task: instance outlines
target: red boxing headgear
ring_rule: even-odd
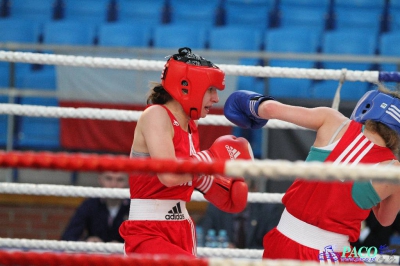
[[[219,90],[223,90],[225,87],[225,73],[211,62],[198,55],[192,53],[190,48],[185,47],[179,49],[179,54],[175,54],[170,57],[164,67],[161,77],[161,81],[164,89],[176,100],[181,104],[186,114],[190,115],[190,118],[196,120],[200,118],[201,114],[202,104],[205,93],[209,88],[213,87]]]

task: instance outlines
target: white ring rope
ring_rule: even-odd
[[[51,196],[74,197],[89,197],[108,198],[125,199],[130,198],[129,189],[108,188],[96,187],[71,186],[65,185],[34,184],[23,183],[0,183],[0,193],[11,194],[40,195]],[[280,193],[255,193],[251,192],[248,196],[248,202],[269,203],[281,203],[281,200],[284,194]],[[191,198],[191,201],[207,201],[201,193],[197,191],[194,191]]]
[[[239,160],[228,160],[225,164],[225,176],[242,177],[267,177],[270,179],[282,179],[282,177],[286,177],[292,179],[296,177],[300,177],[304,179],[325,181],[334,180],[376,180],[396,182],[400,181],[400,167],[389,165],[391,166],[383,166],[367,164],[349,165],[342,164],[338,165],[326,162],[309,162],[299,161],[293,162],[282,160],[257,160],[253,161]]]
[[[6,114],[13,115],[37,117],[60,118],[92,119],[97,120],[110,120],[130,122],[131,121],[137,121],[143,111],[134,111],[110,109],[90,108],[57,107],[49,106],[26,105],[14,104],[8,104],[4,103],[0,105],[0,114]],[[222,115],[215,115],[209,114],[206,118],[198,120],[200,125],[213,125],[236,126],[232,123]],[[306,129],[293,124],[278,120],[270,120],[265,127],[279,129]]]
[[[108,254],[123,254],[123,244],[119,243],[108,243],[73,241],[45,240],[27,239],[0,238],[0,249],[5,249],[32,250],[43,251],[66,252]],[[250,259],[255,260],[248,264],[252,266],[259,265],[280,265],[285,266],[304,265],[320,265],[319,262],[292,261],[280,260],[262,260],[263,250],[255,249],[214,248],[197,247],[197,254],[199,258],[207,258]],[[384,254],[383,255],[379,254],[376,258],[386,262],[392,262],[389,264],[395,265],[399,265],[399,256],[396,255],[392,256]],[[228,265],[242,265],[241,262],[236,261],[232,261],[220,260],[221,264],[210,263],[210,265],[219,265],[223,266]],[[382,265],[384,264],[374,264],[372,265]],[[346,265],[355,265],[346,263]],[[383,263],[386,265],[389,263]]]
[[[130,59],[112,58],[83,56],[62,55],[22,52],[0,51],[0,61],[15,62],[20,62],[36,64],[58,65],[82,67],[103,68],[109,68],[116,69],[162,71],[165,61],[148,60]],[[277,77],[288,78],[326,80],[340,80],[342,76],[342,70],[322,69],[289,68],[275,67],[251,66],[244,66],[221,64],[218,66],[228,75],[250,76],[261,77]],[[375,83],[379,81],[379,71],[359,71],[347,70],[346,77],[346,81],[359,81]]]
[[[75,241],[42,240],[30,239],[0,238],[0,249],[12,249],[16,248],[20,249],[39,250],[49,250],[63,252],[76,252],[95,253],[118,254],[123,254],[123,244],[119,243],[107,243]],[[263,250],[239,249],[223,248],[204,248],[198,247],[198,257],[213,257],[236,258],[244,258],[261,259]]]

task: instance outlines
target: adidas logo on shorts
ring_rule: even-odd
[[[225,145],[225,147],[229,155],[231,160],[233,160],[237,159],[237,158],[241,153],[231,146],[227,145]]]
[[[184,220],[185,218],[185,217],[181,210],[180,202],[178,202],[168,213],[165,217],[166,220]]]

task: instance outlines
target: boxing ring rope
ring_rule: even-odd
[[[123,254],[123,244],[119,243],[92,243],[76,241],[39,240],[23,239],[0,238],[0,248],[11,250],[16,249],[30,250],[29,254],[34,254],[33,250],[39,251],[44,250],[50,250],[59,253],[59,252],[88,253],[92,256],[92,254],[96,254],[119,255]],[[321,265],[320,263],[314,262],[306,262],[282,260],[261,260],[262,256],[263,250],[250,249],[216,248],[206,248],[198,247],[198,258],[209,258],[210,266],[217,255],[218,257],[217,261],[224,262],[223,266],[227,265],[227,259],[248,259],[248,261],[242,260],[237,264],[233,264],[229,263],[229,265],[253,265],[282,265],[286,266],[303,265]],[[378,258],[383,262],[389,262],[398,265],[400,261],[400,257],[383,254],[380,254]],[[3,257],[1,249],[0,251],[0,265],[9,265],[7,264],[1,264],[1,260]],[[185,264],[193,266],[192,261],[194,260],[188,260]],[[177,257],[169,257],[170,260],[174,260]],[[183,264],[171,264],[174,265],[185,265]],[[20,257],[20,252],[16,254]],[[382,263],[386,265],[390,263]],[[11,254],[9,253],[3,252],[6,254]],[[219,260],[223,258],[226,260]],[[354,265],[352,264],[346,264],[347,265]]]
[[[114,110],[116,109],[87,108],[59,107],[30,105],[10,104],[2,103],[0,106],[0,114],[6,114],[13,115],[37,117],[60,118],[92,119],[97,120],[111,120],[129,122],[138,120],[142,112],[143,111]],[[236,126],[223,116],[210,114],[199,121],[199,125],[211,125],[232,126]],[[271,119],[265,127],[267,128],[282,129],[306,129],[284,121],[282,121]]]
[[[178,257],[159,256],[155,257],[151,256],[131,256],[125,257],[113,255],[101,255],[85,254],[73,255],[69,254],[22,252],[13,252],[11,253],[0,251],[0,265],[26,265],[28,261],[30,266],[40,266],[44,265],[51,266],[66,266],[85,265],[90,266],[107,265],[130,266],[134,265],[155,266],[224,266],[228,265],[247,266],[285,266],[289,265],[294,266],[315,266],[321,264],[317,262],[303,262],[291,260],[277,260],[249,261],[226,259],[217,259],[213,258],[205,259],[196,259],[188,260],[183,257],[176,256]],[[350,266],[358,265],[360,264],[346,264]]]
[[[4,238],[0,238],[0,247],[10,249],[16,248],[30,250],[49,250],[63,252],[73,252],[77,253],[81,252],[90,253],[117,254],[123,254],[123,243],[109,243],[74,241],[44,240],[20,239]],[[211,257],[236,258],[261,259],[263,250],[247,249],[221,248],[208,248],[198,247],[198,257]]]
[[[90,171],[139,171],[189,173],[220,174],[236,177],[261,177],[294,179],[295,176],[313,180],[368,180],[372,179],[398,182],[400,171],[394,167],[385,167],[364,165],[349,166],[343,165],[337,166],[327,163],[318,163],[290,162],[281,160],[233,161],[218,161],[210,163],[205,162],[160,160],[156,162],[149,163],[123,156],[37,152],[0,152],[0,167],[12,167]],[[207,260],[181,260],[174,258],[163,259],[152,257],[147,260],[142,256],[137,258],[133,257],[91,255],[51,254],[28,252],[4,252],[0,250],[0,265],[13,265],[17,261],[22,265],[42,265],[45,261],[49,265],[76,265],[81,261],[87,265],[114,264],[121,265],[144,264],[159,265],[296,265],[319,265],[321,263],[279,260],[260,260],[263,250],[248,250],[205,248],[197,248],[200,257],[248,258],[258,261],[242,261],[238,264],[234,261],[211,258]],[[62,55],[0,51],[0,61],[99,68],[162,71],[165,61],[126,59]],[[88,108],[67,108],[35,106],[12,104],[0,104],[0,114],[66,118],[129,121],[137,121],[142,112]],[[116,254],[122,254],[123,248],[122,244],[108,243],[96,243],[61,241],[0,238],[0,248],[11,249],[43,249],[61,252],[86,252]],[[0,185],[0,193],[68,196],[129,198],[129,190],[74,187],[70,186],[18,184],[9,183]],[[342,80],[343,70],[309,69],[251,66],[218,65],[228,75],[267,77],[300,78]],[[383,81],[400,81],[400,76],[397,72],[357,71],[346,70],[345,81],[359,81],[375,83]],[[249,193],[249,202],[280,202],[283,194],[277,193]],[[234,126],[224,116],[209,115],[198,124]],[[280,121],[270,120],[266,127],[273,128],[304,129],[295,125]],[[201,194],[196,192],[192,197],[193,202],[206,200]],[[400,263],[397,256],[395,263]]]
[[[292,162],[284,160],[216,160],[212,162],[206,162],[190,160],[153,159],[131,158],[121,155],[101,155],[76,153],[28,152],[11,151],[11,152],[0,151],[0,167],[12,167],[77,171],[118,171],[130,172],[137,171],[142,172],[165,173],[218,174],[226,176],[235,177],[255,178],[266,177],[273,179],[282,179],[283,177],[290,180],[300,177],[303,179],[327,181],[338,180],[369,180],[390,181],[398,184],[400,177],[400,168],[395,166],[385,166],[365,164],[351,165],[316,162],[304,162],[302,161]]]
[[[99,57],[82,56],[46,54],[27,52],[0,51],[0,61],[27,63],[35,64],[56,65],[98,68],[109,68],[113,69],[161,71],[165,65],[165,61],[130,59]],[[301,78],[321,80],[339,80],[343,78],[343,70],[323,69],[288,68],[280,67],[256,66],[241,66],[235,65],[219,64],[219,67],[228,75],[252,76],[259,77],[264,77]],[[345,80],[348,81],[359,81],[375,83],[382,81],[400,82],[400,74],[396,72],[368,71],[361,71],[347,70]]]
[[[73,186],[63,185],[30,184],[26,183],[0,183],[0,193],[14,194],[35,195],[70,197],[89,197],[108,198],[125,199],[130,197],[129,189],[108,188],[96,187]],[[281,203],[284,193],[268,193],[250,192],[248,196],[248,202],[267,203]],[[201,193],[197,191],[194,191],[191,197],[191,201],[196,201],[203,202],[207,201]]]

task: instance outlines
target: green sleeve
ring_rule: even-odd
[[[370,181],[357,181],[359,182],[354,182],[352,189],[352,197],[354,201],[360,208],[365,209],[370,209],[374,206],[378,204],[381,200],[378,194],[377,194]]]

